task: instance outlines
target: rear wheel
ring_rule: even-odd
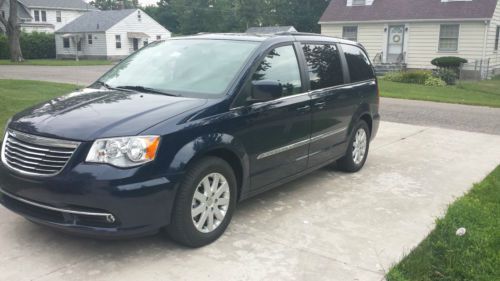
[[[223,234],[229,223],[236,205],[237,187],[236,179],[232,169],[228,163],[221,159],[216,157],[206,157],[197,162],[189,168],[179,188],[173,211],[171,223],[167,228],[170,237],[177,242],[190,247],[200,247],[211,243],[217,239]]]
[[[366,121],[360,120],[355,127],[349,141],[348,148],[345,156],[338,160],[337,161],[337,167],[341,170],[348,172],[356,172],[360,170],[364,165],[366,161],[368,155],[370,140],[370,132]]]

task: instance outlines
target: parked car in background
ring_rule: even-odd
[[[367,158],[370,141],[376,135],[379,124],[379,99],[377,82],[370,61],[362,46],[351,41],[311,34],[283,33],[272,35],[232,34],[214,34],[180,37],[153,43],[124,60],[87,88],[33,107],[15,115],[8,124],[2,146],[0,173],[0,199],[3,205],[37,223],[80,234],[110,237],[145,235],[164,228],[175,241],[191,247],[203,246],[216,240],[227,228],[238,202],[334,162],[343,170],[354,173],[362,168]]]

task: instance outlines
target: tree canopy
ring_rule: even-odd
[[[328,5],[329,0],[159,0],[158,5],[145,7],[144,11],[175,34],[192,34],[202,32],[241,32],[252,26],[264,26],[287,25],[293,26],[300,32],[320,32],[318,22],[321,15]],[[98,2],[116,2],[116,0],[101,0]]]

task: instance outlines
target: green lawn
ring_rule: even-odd
[[[50,66],[81,66],[102,65],[109,65],[113,63],[113,62],[106,60],[82,60],[78,61],[72,60],[68,60],[46,59],[35,59],[33,60],[27,60],[20,63],[16,62],[12,62],[9,60],[0,60],[0,65],[27,65]]]
[[[7,120],[14,114],[26,108],[38,103],[61,95],[72,91],[76,89],[76,85],[34,81],[16,80],[0,80],[0,128],[2,133]],[[0,139],[4,138],[0,135]]]
[[[398,264],[391,269],[387,277],[387,281],[487,281],[500,280],[500,165],[493,172],[480,183],[475,185],[471,191],[450,206],[444,218],[438,219],[436,227],[422,243],[418,246]],[[456,230],[461,227],[466,227],[466,235],[457,237]]]
[[[380,78],[380,86],[381,96],[385,97],[406,99],[432,101],[439,102],[486,106],[495,107],[500,107],[500,79],[482,81],[480,82],[462,82],[455,86],[435,87],[413,84],[402,83],[386,81]]]

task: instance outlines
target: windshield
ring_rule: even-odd
[[[151,45],[124,60],[102,77],[99,82],[110,87],[136,89],[151,89],[168,94],[195,97],[209,97],[223,94],[259,42],[220,40],[187,39],[185,40],[169,40]]]

